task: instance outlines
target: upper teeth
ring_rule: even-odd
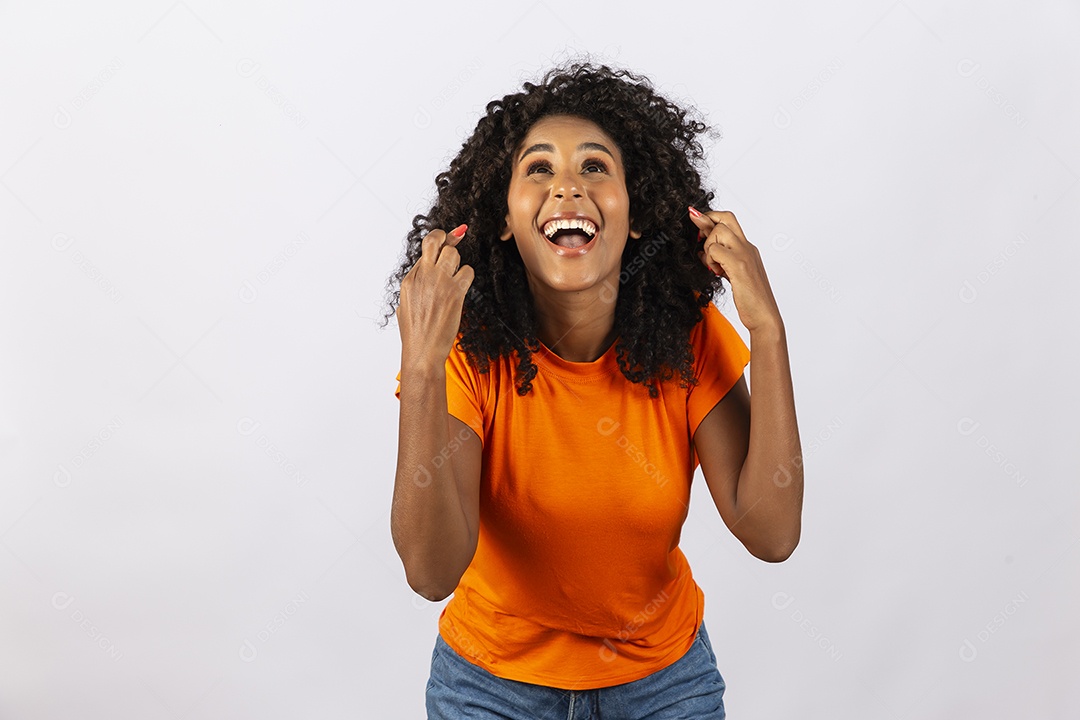
[[[578,219],[551,220],[544,226],[543,231],[546,236],[550,239],[558,230],[569,229],[581,229],[591,237],[596,234],[596,228],[589,220]]]

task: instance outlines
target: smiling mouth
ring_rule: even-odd
[[[589,219],[583,218],[562,218],[550,221],[544,224],[541,231],[550,243],[571,250],[577,249],[590,244],[599,232],[597,225]]]
[[[595,246],[600,233],[597,231],[591,236],[581,230],[577,230],[554,233],[548,240],[548,247],[558,256],[565,258],[576,258],[588,256]]]
[[[596,236],[579,229],[572,229],[568,230],[558,230],[552,236],[547,238],[549,242],[560,247],[568,249],[575,249],[583,247],[591,243]]]

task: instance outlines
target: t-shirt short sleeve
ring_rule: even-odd
[[[690,388],[687,401],[687,414],[691,437],[695,433],[700,423],[735,384],[743,374],[743,370],[750,359],[750,350],[729,321],[711,301],[703,310],[703,319],[692,331],[692,344],[694,355],[694,370],[699,384]]]
[[[445,367],[447,384],[447,405],[448,413],[460,420],[474,430],[483,443],[484,434],[483,413],[484,400],[486,392],[486,384],[481,379],[481,375],[469,362],[466,354],[459,349],[456,341],[447,359]],[[398,384],[394,395],[400,400],[400,386],[401,374],[399,370],[396,377]]]

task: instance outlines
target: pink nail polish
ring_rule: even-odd
[[[692,206],[688,206],[688,209],[691,215],[695,217],[701,217],[702,215],[701,213]]]

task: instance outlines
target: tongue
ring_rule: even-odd
[[[589,237],[582,233],[566,233],[560,232],[551,240],[556,244],[562,247],[571,249],[580,247],[586,245],[590,241]]]

